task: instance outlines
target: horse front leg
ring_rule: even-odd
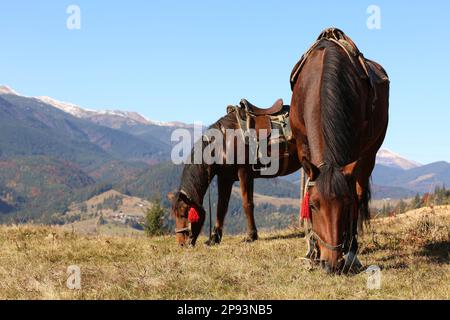
[[[218,175],[218,201],[216,221],[211,238],[205,244],[210,245],[220,244],[222,237],[223,231],[224,221],[228,208],[231,193],[233,184],[234,181],[229,179],[223,175]]]
[[[199,221],[195,222],[196,223],[191,223],[191,232],[188,239],[188,246],[193,247],[194,247],[198,238],[200,234],[206,218],[204,213],[202,213],[201,212]]]
[[[258,239],[258,235],[254,217],[254,204],[253,200],[254,184],[254,179],[251,173],[251,169],[247,167],[241,167],[238,172],[239,179],[244,211],[246,215],[247,221],[247,235],[244,239],[245,242],[252,242]]]
[[[364,220],[370,219],[370,211],[369,207],[370,193],[370,187],[369,178],[365,177],[356,180],[356,194],[358,198],[358,202],[357,209],[353,217],[352,230],[352,234],[348,248],[348,252],[344,256],[345,261],[343,271],[345,273],[359,273],[363,266],[359,260],[357,255],[359,247],[358,242],[358,228],[362,223],[361,219]],[[372,172],[374,160],[369,162],[369,166],[365,171]],[[364,169],[364,166],[361,168]]]

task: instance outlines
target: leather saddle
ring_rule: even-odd
[[[283,100],[279,99],[269,108],[259,108],[249,102],[243,98],[238,105],[229,105],[227,108],[227,113],[236,117],[238,126],[242,133],[241,137],[245,145],[256,142],[266,141],[269,147],[268,154],[272,154],[272,146],[277,145],[279,154],[284,156],[284,159],[289,157],[289,146],[294,140],[290,124],[289,113],[290,105],[283,105]],[[252,155],[256,161],[252,167],[254,171],[261,171],[265,166],[258,162],[256,155],[261,154],[258,143],[256,153]],[[253,133],[254,129],[256,132],[256,137]]]
[[[240,103],[249,113],[254,115],[256,116],[260,116],[275,115],[281,112],[283,109],[284,104],[282,99],[280,99],[276,100],[272,107],[268,108],[260,108],[254,105],[247,100],[243,98],[240,102]]]
[[[289,106],[284,104],[282,99],[278,99],[270,108],[261,108],[251,104],[247,99],[242,99],[237,106],[233,105],[227,106],[227,113],[235,112],[239,125],[240,129],[245,132],[251,129],[255,129],[259,140],[260,136],[260,130],[266,130],[267,134],[267,138],[271,139],[276,137],[271,137],[272,129],[277,129],[280,135],[283,139],[290,140],[292,139],[292,134],[289,121]]]

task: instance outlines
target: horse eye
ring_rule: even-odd
[[[310,202],[310,204],[309,204],[312,209],[316,211],[319,211],[320,207],[320,203],[316,202]]]
[[[186,218],[187,216],[187,210],[179,210],[178,213],[178,217],[181,218]]]

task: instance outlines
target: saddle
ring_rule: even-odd
[[[283,108],[284,104],[282,99],[278,99],[270,108],[260,108],[252,104],[247,100],[246,99],[242,99],[240,103],[249,113],[254,115],[257,116],[265,116],[276,115],[276,114],[281,112]]]
[[[227,113],[235,112],[238,123],[240,128],[244,133],[252,129],[256,130],[257,139],[260,139],[260,130],[266,130],[267,134],[267,138],[273,142],[275,139],[282,140],[291,141],[293,137],[289,121],[289,105],[284,105],[283,100],[279,99],[269,108],[261,108],[251,104],[247,99],[242,99],[238,105],[231,105],[227,107]],[[273,129],[277,129],[279,134],[275,138],[272,134]]]

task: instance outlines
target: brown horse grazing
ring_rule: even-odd
[[[223,133],[224,148],[218,158],[227,159],[227,149],[225,144],[231,144],[233,162],[208,164],[203,161],[199,164],[184,164],[179,190],[174,194],[169,192],[168,197],[173,203],[172,214],[175,218],[176,240],[182,246],[186,244],[193,246],[196,242],[205,220],[206,213],[203,204],[204,197],[213,178],[217,175],[218,191],[217,217],[213,232],[207,244],[211,245],[221,243],[224,221],[234,181],[239,181],[243,203],[243,207],[247,220],[247,236],[244,240],[253,241],[258,238],[254,217],[253,188],[255,178],[272,178],[276,176],[288,175],[298,170],[300,166],[296,151],[296,145],[289,128],[289,138],[277,140],[284,152],[280,151],[278,160],[280,168],[272,175],[263,175],[261,170],[256,170],[249,160],[250,156],[249,145],[243,143],[245,150],[238,150],[238,135],[229,137],[231,130],[239,130],[247,123],[253,122],[258,123],[249,127],[260,128],[270,126],[267,120],[272,117],[285,116],[284,124],[289,126],[289,106],[283,106],[281,99],[271,108],[266,110],[258,108],[243,100],[245,106],[228,109],[228,114],[217,121],[208,129],[216,129]],[[198,140],[204,150],[211,142],[210,138]],[[237,162],[238,153],[245,154],[245,162]],[[194,152],[190,152],[192,160]]]
[[[306,210],[310,215],[312,228],[309,239],[310,250],[307,256],[318,261],[329,272],[346,272],[357,259],[357,222],[369,219],[370,215],[368,203],[370,198],[369,179],[375,164],[376,154],[384,139],[388,123],[388,110],[389,80],[383,68],[375,62],[364,59],[352,41],[339,29],[327,29],[319,37],[317,41],[294,68],[291,77],[291,87],[293,91],[290,114],[291,127],[297,143],[298,156],[308,177]],[[342,257],[347,252],[347,261]]]

